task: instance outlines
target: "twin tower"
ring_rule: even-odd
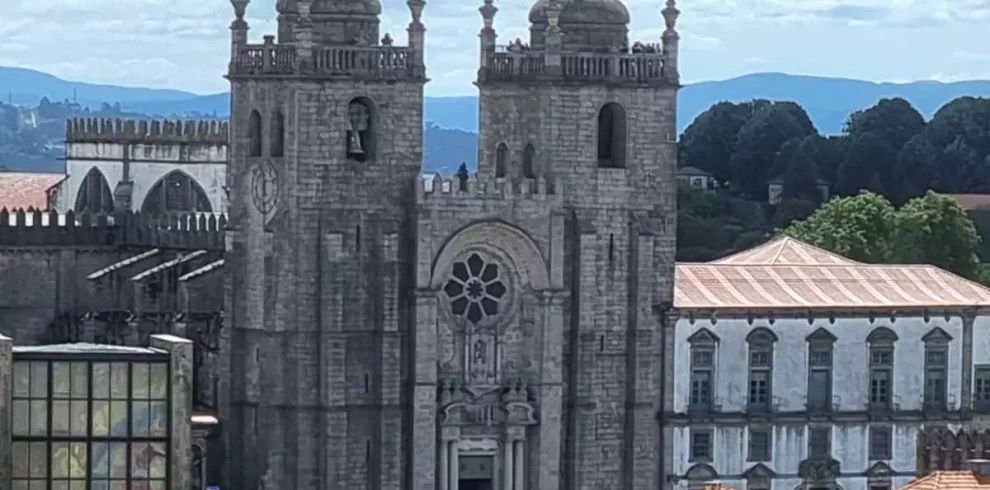
[[[405,47],[380,29],[380,0],[277,0],[278,34],[248,43],[247,0],[231,0],[235,13],[229,70],[232,100],[227,184],[231,191],[225,257],[226,303],[219,386],[226,489],[470,490],[654,489],[666,486],[665,472],[672,450],[660,416],[673,388],[664,375],[669,348],[664,319],[673,297],[676,202],[676,95],[679,87],[677,11],[672,0],[660,11],[665,28],[657,41],[633,42],[628,38],[629,12],[620,0],[538,0],[529,13],[530,40],[497,44],[494,1],[483,0],[478,79],[480,112],[477,175],[423,182],[423,90],[426,82],[424,0],[407,0],[410,16]]]

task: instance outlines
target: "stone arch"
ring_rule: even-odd
[[[898,335],[890,329],[886,327],[877,327],[868,335],[866,340],[869,344],[888,343],[892,344],[898,340]]]
[[[626,168],[626,145],[627,131],[626,112],[623,106],[615,102],[610,102],[602,106],[597,115],[597,159],[599,168]]]
[[[270,129],[271,133],[270,138],[270,155],[273,157],[284,157],[285,126],[284,123],[284,117],[281,111],[276,110],[273,115],[270,125]]]
[[[528,285],[534,292],[549,289],[550,285],[546,262],[536,242],[518,227],[497,220],[473,223],[454,233],[441,248],[434,260],[431,273],[430,284],[431,288],[438,289],[442,287],[449,271],[459,256],[469,250],[478,249],[492,252],[508,262],[518,275],[522,285]]]
[[[771,329],[764,327],[757,327],[748,334],[746,338],[747,343],[752,344],[760,344],[771,345],[779,341],[777,336]]]
[[[507,170],[508,147],[504,142],[500,142],[496,147],[495,166],[495,178],[502,178],[506,176]]]
[[[260,112],[256,110],[252,110],[249,117],[248,126],[249,156],[256,157],[262,156],[262,120]]]
[[[346,122],[347,126],[345,146],[347,159],[363,162],[372,161],[377,157],[377,133],[379,117],[377,106],[373,100],[365,96],[360,96],[352,99],[347,103]]]
[[[213,211],[207,194],[197,181],[186,173],[180,170],[173,170],[159,179],[151,188],[144,199],[141,208],[142,214],[149,214],[153,215],[169,213],[208,212]]]
[[[522,169],[522,176],[529,179],[535,179],[537,176],[534,164],[535,156],[535,148],[532,143],[528,143],[523,150]]]
[[[77,193],[75,203],[73,210],[76,212],[112,212],[114,207],[113,194],[106,178],[102,172],[95,165],[87,173],[80,184]]]

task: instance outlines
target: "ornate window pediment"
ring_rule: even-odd
[[[701,328],[693,334],[687,339],[690,344],[695,345],[715,345],[720,341],[719,337],[706,328]]]
[[[718,473],[711,465],[704,463],[700,463],[692,466],[685,474],[685,479],[694,482],[701,482],[710,481],[718,478]]]
[[[771,479],[775,477],[776,473],[771,469],[761,462],[744,471],[742,475],[746,480],[752,480]]]
[[[947,344],[953,339],[949,334],[939,327],[935,327],[927,333],[922,337],[922,341],[927,344]]]

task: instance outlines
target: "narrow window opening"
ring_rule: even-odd
[[[625,112],[621,105],[613,102],[607,104],[599,111],[597,123],[598,135],[597,152],[598,166],[602,168],[625,168],[626,127]]]
[[[375,156],[376,146],[375,134],[376,124],[376,115],[374,106],[369,99],[362,97],[350,101],[348,108],[348,128],[346,136],[347,159],[362,162],[373,160]]]
[[[249,151],[249,156],[256,157],[260,157],[262,154],[262,122],[260,114],[258,111],[252,111],[249,118],[248,127]]]
[[[610,263],[613,262],[614,258],[614,234],[610,234],[609,238],[608,251],[608,259]]]
[[[370,390],[370,377],[369,373],[365,373],[364,376],[364,392],[369,394]]]
[[[271,122],[271,157],[284,157],[284,117],[280,111],[276,111]]]
[[[508,147],[504,143],[500,143],[496,150],[495,175],[498,178],[502,178],[506,176]]]
[[[605,337],[604,335],[600,335],[599,340],[599,352],[603,352],[605,348]]]
[[[356,251],[360,251],[361,249],[361,228],[359,224],[356,228],[355,233],[355,247]]]
[[[366,439],[365,449],[366,463],[366,464],[370,465],[371,461],[371,441],[370,439]]]
[[[527,144],[523,153],[523,166],[522,170],[524,178],[533,179],[537,178],[534,166],[535,150],[534,146],[531,144]]]

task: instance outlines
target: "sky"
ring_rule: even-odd
[[[678,27],[681,37],[681,76],[687,82],[725,79],[753,72],[776,72],[897,82],[924,80],[952,81],[990,78],[990,45],[983,34],[990,23],[990,0],[681,0],[678,5],[682,12]],[[222,76],[229,59],[229,24],[234,15],[227,0],[1,0],[0,15],[0,65],[31,68],[71,80],[132,86],[179,89],[201,94],[221,92],[228,88]],[[428,95],[468,95],[476,92],[471,83],[477,68],[480,0],[428,0],[422,19],[427,29]],[[624,0],[632,15],[630,40],[657,41],[663,27],[662,0]],[[494,23],[502,44],[527,34],[527,13],[532,0],[494,0],[500,9]],[[404,0],[383,0],[382,30],[404,45],[410,16]],[[247,12],[252,43],[275,31],[274,0],[253,0]]]

